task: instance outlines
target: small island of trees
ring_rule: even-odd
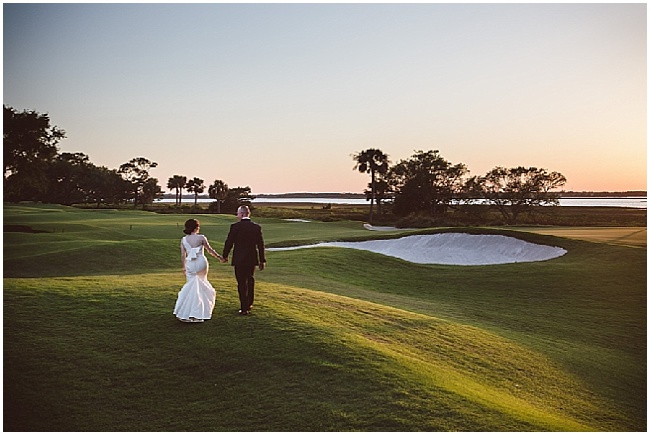
[[[371,180],[365,192],[370,203],[369,223],[373,223],[374,213],[374,204],[377,203],[377,211],[381,216],[383,203],[390,205],[391,212],[398,216],[418,215],[439,218],[445,215],[449,209],[460,208],[472,212],[485,211],[485,207],[473,207],[474,205],[487,204],[497,209],[507,223],[514,224],[521,213],[525,212],[530,213],[536,205],[557,205],[559,201],[559,193],[552,191],[565,185],[566,179],[562,174],[532,167],[516,167],[512,168],[496,167],[483,176],[470,176],[467,168],[463,163],[454,164],[444,159],[437,150],[417,151],[410,158],[402,160],[391,167],[387,154],[380,150],[371,148],[352,155],[356,170],[370,174]]]

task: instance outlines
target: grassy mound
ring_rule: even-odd
[[[177,293],[184,281],[178,262],[181,217],[138,212],[77,210],[62,207],[23,206],[5,208],[5,224],[22,225],[49,233],[4,233],[4,310],[5,430],[28,431],[569,431],[589,430],[641,431],[646,429],[646,249],[532,234],[479,230],[515,235],[531,242],[563,246],[569,254],[547,262],[480,267],[417,265],[367,252],[327,248],[269,253],[269,268],[258,274],[258,292],[253,316],[237,317],[238,298],[231,267],[211,262],[210,280],[218,291],[214,319],[201,325],[176,322],[171,312]],[[277,244],[370,237],[360,224],[352,222],[301,223],[262,219],[267,242]],[[204,234],[220,250],[232,216],[199,216]]]
[[[203,325],[187,325],[174,321],[169,308],[179,281],[177,273],[118,277],[112,276],[7,280],[5,330],[13,338],[5,343],[5,370],[12,375],[7,392],[5,429],[45,431],[131,430],[135,431],[232,430],[252,431],[391,430],[582,430],[595,428],[585,416],[599,412],[598,399],[545,356],[484,330],[340,296],[275,284],[262,285],[264,300],[250,319],[234,316],[235,290],[227,278],[212,280],[221,291],[215,319]],[[251,417],[239,418],[250,407]]]

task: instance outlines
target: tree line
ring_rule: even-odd
[[[241,187],[231,188],[222,180],[215,180],[212,184],[208,186],[208,197],[215,200],[209,207],[208,210],[215,213],[230,212],[234,212],[241,204],[250,204],[255,197],[251,193],[250,187]],[[175,194],[175,206],[181,206],[183,189],[190,193],[194,193],[194,204],[197,205],[199,195],[205,192],[205,181],[197,177],[189,179],[185,176],[179,175],[174,175],[168,179],[167,188],[174,190]]]
[[[4,200],[9,202],[36,201],[69,205],[79,203],[102,205],[117,205],[131,203],[136,207],[151,204],[163,194],[159,181],[150,175],[150,170],[158,164],[144,157],[136,157],[114,169],[93,164],[85,153],[59,153],[58,143],[67,136],[65,131],[50,124],[49,115],[27,110],[20,112],[4,104],[3,109],[3,184]],[[208,189],[210,197],[216,200],[210,207],[217,212],[234,211],[240,203],[249,203],[254,199],[248,186],[230,189],[222,180],[216,180]],[[199,194],[205,190],[204,180],[195,177],[188,180],[186,176],[175,175],[168,180],[167,187],[176,191],[176,205],[181,206],[182,189],[195,194],[195,206]]]
[[[436,217],[443,216],[451,210],[471,207],[480,202],[498,210],[508,223],[515,223],[519,215],[541,205],[557,205],[559,196],[552,190],[562,187],[567,181],[562,174],[532,167],[496,167],[483,176],[470,176],[467,166],[461,163],[453,164],[442,157],[438,150],[417,151],[410,157],[391,165],[388,155],[378,149],[371,148],[352,155],[355,163],[354,170],[370,174],[371,180],[364,192],[370,201],[369,222],[373,222],[375,205],[380,216],[387,206],[395,216],[423,215]],[[116,169],[94,165],[85,153],[59,153],[58,143],[66,137],[64,130],[50,124],[49,116],[32,111],[19,111],[4,105],[3,126],[4,201],[37,201],[69,205],[79,203],[102,205],[116,205],[130,203],[135,207],[150,204],[162,196],[162,190],[157,179],[150,176],[150,170],[158,164],[144,157],[133,158]],[[175,207],[181,207],[183,190],[194,194],[194,205],[207,186],[209,197],[216,200],[209,206],[209,211],[218,213],[234,211],[241,204],[249,204],[254,198],[249,187],[229,188],[225,182],[218,179],[208,186],[198,177],[189,178],[183,175],[174,175],[167,180],[167,187],[175,192]]]
[[[535,206],[559,204],[559,195],[552,191],[565,185],[566,179],[561,173],[533,167],[517,167],[507,168],[498,166],[481,176],[471,176],[465,164],[460,163],[454,164],[443,158],[438,150],[416,151],[410,158],[401,160],[392,167],[388,155],[378,149],[371,148],[351,155],[355,163],[354,170],[370,174],[371,180],[364,192],[370,202],[369,223],[373,221],[375,204],[378,214],[382,215],[382,204],[388,205],[394,215],[401,216],[414,215],[425,215],[433,217],[443,216],[452,209],[467,208],[482,204],[498,210],[509,224],[514,224],[521,213],[533,211]]]

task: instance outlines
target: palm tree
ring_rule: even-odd
[[[175,189],[175,205],[179,206],[181,204],[182,194],[182,190],[186,184],[187,178],[184,176],[178,175],[174,175],[168,179],[167,188],[171,189]]]
[[[389,183],[383,175],[378,177],[375,181],[375,187],[374,191],[375,195],[375,200],[377,207],[377,214],[381,216],[382,214],[382,201],[391,198],[391,189]],[[366,195],[366,199],[371,199],[372,193],[372,183],[368,183],[368,190],[364,190],[364,194]]]
[[[188,192],[193,192],[195,196],[195,206],[197,205],[198,199],[198,195],[204,192],[205,187],[204,180],[199,178],[195,177],[187,182],[185,186]]]
[[[217,214],[221,214],[221,203],[226,199],[229,190],[228,186],[224,181],[220,180],[215,180],[213,184],[209,186],[208,191],[209,197],[217,200]]]
[[[167,184],[167,188],[170,189],[174,189],[175,191],[175,205],[178,205],[178,195],[179,191],[178,186],[175,181],[174,177],[170,177],[168,180]]]
[[[380,150],[371,148],[360,152],[352,156],[356,163],[354,169],[362,173],[371,173],[371,201],[369,219],[369,223],[372,224],[373,220],[373,209],[375,201],[377,189],[376,182],[376,174],[385,174],[388,170],[388,165],[389,163],[388,156]]]

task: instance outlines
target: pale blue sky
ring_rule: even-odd
[[[645,4],[27,4],[3,4],[4,25],[4,103],[19,110],[28,109],[50,114],[52,122],[68,132],[60,150],[87,153],[93,163],[114,168],[134,157],[144,156],[160,164],[152,173],[163,186],[172,174],[203,178],[207,185],[220,178],[232,187],[249,185],[254,193],[363,191],[370,177],[354,172],[351,154],[371,147],[382,149],[394,162],[410,157],[415,150],[437,149],[451,163],[465,163],[473,175],[482,175],[495,166],[535,166],[561,172],[568,178],[567,190],[619,190],[646,189],[647,10]]]

